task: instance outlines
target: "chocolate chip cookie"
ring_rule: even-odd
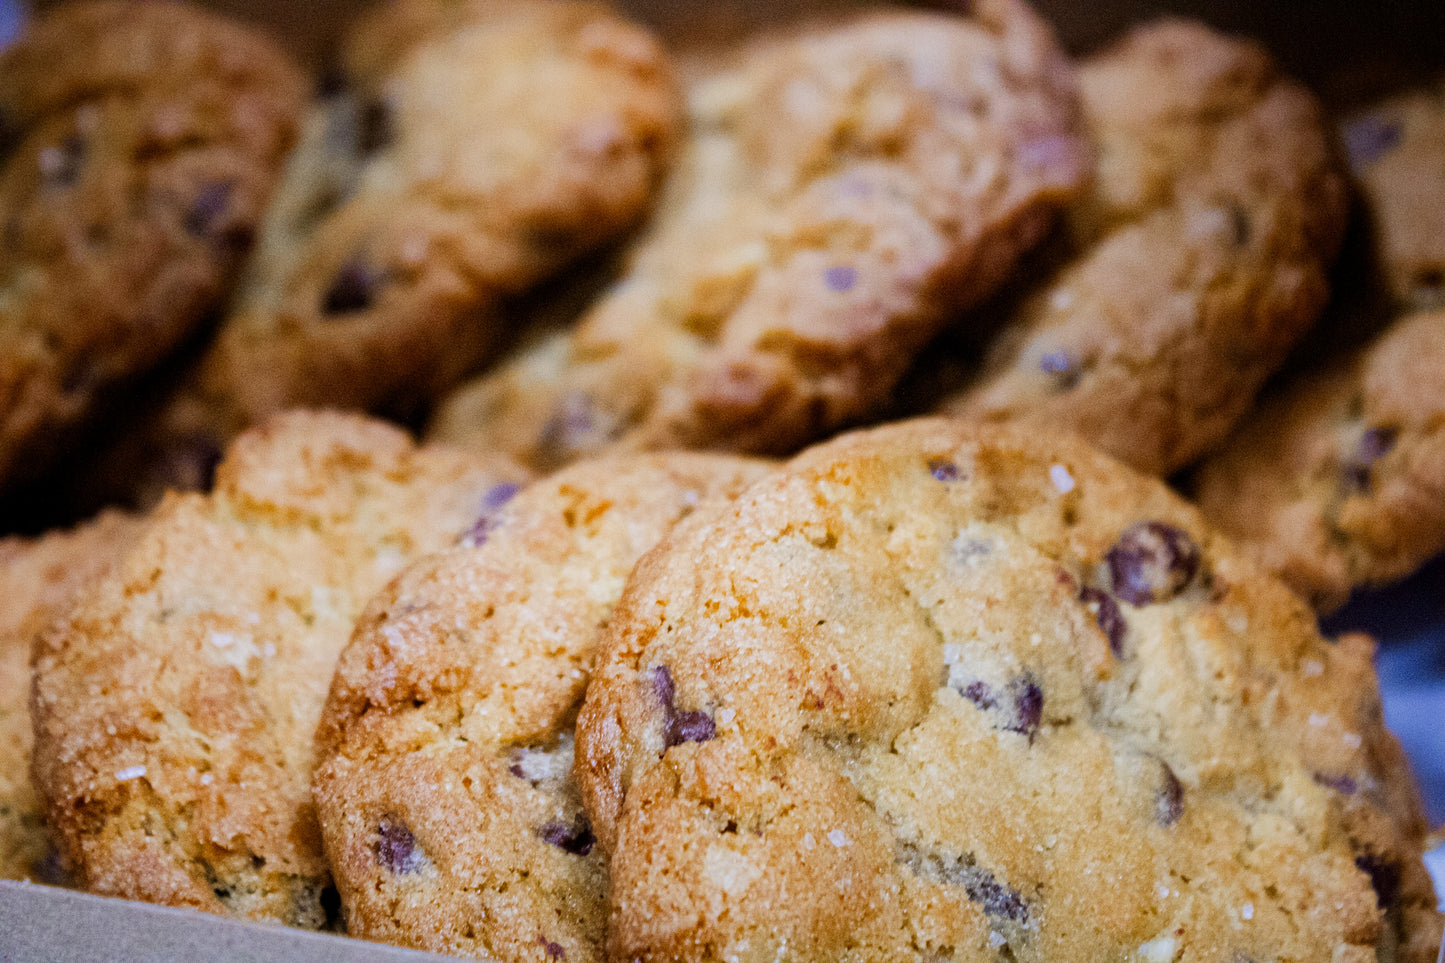
[[[593,837],[572,777],[572,727],[591,669],[594,645],[634,563],[679,519],[736,493],[767,470],[768,464],[724,455],[664,454],[614,457],[582,462],[518,492],[500,490],[458,548],[418,561],[371,604],[342,655],[320,730],[315,795],[327,850],[351,934],[434,951],[501,961],[605,960],[607,867]]]
[[[1445,77],[1430,87],[1399,95],[1347,119],[1341,132],[1370,215],[1381,268],[1394,301],[1404,308],[1422,309],[1445,306],[1445,244],[1440,227],[1445,220],[1445,103]]]
[[[1014,309],[967,382],[946,395],[938,410],[972,418],[1075,432],[1142,471],[1166,475],[1192,461],[1223,438],[1248,409],[1262,384],[1314,322],[1328,299],[1327,273],[1341,243],[1348,208],[1344,177],[1314,95],[1283,75],[1257,43],[1225,36],[1195,22],[1170,19],[1145,24],[1080,67],[1083,110],[1099,154],[1099,175],[1093,190],[1072,212],[1072,255]]]
[[[652,35],[597,4],[554,0],[403,0],[378,6],[353,29],[343,50],[343,71],[312,111],[229,315],[193,377],[164,415],[161,449],[192,447],[196,438],[224,439],[245,424],[289,405],[321,405],[411,415],[476,367],[504,333],[501,303],[632,225],[651,200],[679,124],[681,106],[668,60]]]
[[[84,0],[42,14],[0,61],[0,327],[0,484],[39,475],[119,388],[169,355],[224,298],[296,133],[304,100],[303,78],[266,36],[195,8],[166,0],[139,4],[117,0]]]
[[[760,40],[734,56],[715,55],[716,69],[690,86],[686,153],[623,280],[572,331],[523,354],[449,398],[432,424],[433,437],[487,449],[503,450],[534,466],[552,466],[613,446],[634,450],[682,447],[782,453],[877,410],[912,357],[932,336],[999,285],[1017,258],[1045,233],[1057,209],[1076,196],[1088,173],[1072,73],[1047,26],[1016,0],[978,0],[963,14],[898,10],[843,17]]]
[[[218,469],[214,493],[171,496],[160,505],[123,559],[47,634],[37,651],[32,709],[36,738],[33,774],[67,863],[93,892],[307,927],[321,927],[327,920],[329,879],[310,793],[314,735],[336,659],[366,601],[413,558],[447,547],[471,528],[490,491],[523,480],[520,470],[504,460],[415,445],[398,429],[354,415],[294,412],[240,436]]]
[[[1363,349],[1296,376],[1252,414],[1222,450],[1204,461],[1192,479],[1191,490],[1206,516],[1324,612],[1340,606],[1355,587],[1382,584],[1405,576],[1445,548],[1445,324],[1445,309],[1408,314],[1392,324]]]
[[[1426,830],[1400,749],[1383,727],[1368,639],[1323,639],[1307,606],[1212,532],[1198,513],[1166,488],[1077,442],[1023,430],[937,419],[902,423],[835,439],[756,483],[719,515],[684,521],[639,564],[612,615],[576,730],[576,774],[597,845],[610,856],[610,958],[632,960],[1321,960],[1434,960],[1442,923],[1419,852]]]
[[[72,530],[30,539],[13,537],[0,540],[0,878],[58,882],[62,877],[43,823],[43,808],[29,781],[32,735],[29,709],[31,652],[37,636],[66,610],[78,592],[103,576],[134,539],[141,524],[137,518],[112,511]]]

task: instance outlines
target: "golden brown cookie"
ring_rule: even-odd
[[[164,359],[225,296],[295,135],[304,98],[304,80],[267,37],[194,7],[164,0],[140,4],[118,0],[87,0],[58,7],[40,17],[0,60],[0,354],[0,483],[37,476],[118,388]]]
[[[1084,183],[1088,166],[1078,130],[1073,74],[1045,24],[1019,0],[977,0],[965,15],[895,9],[816,23],[789,36],[762,38],[690,87],[687,150],[624,277],[573,331],[525,352],[449,398],[432,424],[434,438],[504,451],[531,465],[552,466],[613,446],[631,450],[684,447],[784,453],[877,409],[915,353],[938,331],[992,291]]]
[[[1198,512],[1164,487],[1074,440],[938,418],[856,433],[811,450],[748,489],[722,513],[684,522],[638,565],[610,621],[577,727],[577,777],[598,843],[610,856],[612,960],[966,960],[995,961],[1434,960],[1442,923],[1419,852],[1426,828],[1397,745],[1383,726],[1368,639],[1324,640],[1308,607],[1210,530]]]
[[[315,799],[349,934],[417,948],[498,961],[605,960],[607,862],[595,845],[572,776],[572,728],[592,664],[594,646],[636,560],[693,509],[727,499],[767,471],[767,463],[721,455],[663,454],[612,457],[578,463],[494,506],[461,546],[417,562],[370,604],[341,659],[319,733]]]
[[[31,652],[37,636],[66,610],[77,593],[102,577],[137,535],[141,522],[136,518],[112,511],[70,531],[54,532],[32,539],[13,537],[0,540],[0,878],[58,882],[61,876],[44,823],[42,806],[30,783],[32,734],[29,710]]]
[[[413,558],[450,546],[472,526],[489,490],[522,480],[522,471],[502,459],[416,446],[396,428],[351,415],[299,412],[276,418],[238,438],[220,466],[212,495],[170,495],[150,518],[133,548],[42,641],[37,653],[32,711],[36,736],[34,776],[67,863],[90,891],[311,928],[325,923],[328,876],[310,793],[314,734],[337,657],[366,601]]]
[[[1223,438],[1250,406],[1259,388],[1316,319],[1328,297],[1327,272],[1340,246],[1348,207],[1343,175],[1315,97],[1280,72],[1259,44],[1219,34],[1199,23],[1170,19],[1143,25],[1079,68],[1084,114],[1099,154],[1099,174],[1093,190],[1072,211],[1072,251],[1062,266],[1012,310],[979,369],[937,407],[948,414],[1076,433],[1142,471],[1165,475],[1191,462]]]
[[[666,55],[649,33],[598,4],[568,0],[402,0],[377,6],[352,29],[342,53],[343,73],[311,113],[231,309],[213,345],[162,416],[153,470],[165,473],[197,445],[215,448],[245,424],[291,405],[319,405],[412,415],[477,366],[506,332],[501,301],[524,291],[586,251],[615,238],[646,210],[675,138],[681,107]]]
[[[1191,481],[1191,492],[1209,519],[1324,612],[1340,606],[1354,588],[1402,579],[1445,547],[1445,309],[1401,317],[1361,350],[1343,355],[1286,383],[1251,416],[1221,450],[1203,462]]]
[[[1369,214],[1379,258],[1391,296],[1400,307],[1420,309],[1445,306],[1445,239],[1439,226],[1445,222],[1445,77],[1432,86],[1393,97],[1348,119],[1342,128],[1343,138]]]

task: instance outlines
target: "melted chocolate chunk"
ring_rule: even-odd
[[[1060,390],[1067,390],[1076,386],[1080,377],[1080,368],[1077,362],[1067,353],[1063,351],[1051,351],[1042,355],[1039,361],[1039,368],[1045,373],[1053,376],[1056,384]]]
[[[1199,547],[1186,532],[1158,521],[1145,521],[1137,523],[1125,530],[1106,556],[1114,594],[1135,606],[1143,606],[1169,600],[1184,590],[1198,571],[1201,559]]]
[[[970,900],[980,905],[987,914],[1019,923],[1026,923],[1029,915],[1028,906],[1018,892],[1000,882],[987,870],[973,865],[963,879],[963,886]]]
[[[1401,870],[1398,864],[1382,855],[1367,852],[1356,857],[1355,862],[1356,866],[1370,877],[1372,886],[1377,896],[1377,903],[1383,910],[1393,906],[1398,896],[1401,879]]]
[[[374,849],[377,862],[394,875],[417,873],[422,868],[424,857],[417,851],[414,835],[404,823],[391,817],[382,817],[378,825],[378,838]]]
[[[230,181],[220,181],[207,184],[198,192],[184,218],[184,226],[187,233],[196,238],[211,238],[217,227],[223,223],[225,214],[234,190],[234,183]]]
[[[585,856],[590,853],[595,843],[595,837],[585,815],[579,815],[573,824],[558,822],[549,823],[537,832],[541,839],[549,844],[557,847],[573,855]]]
[[[854,287],[858,279],[857,269],[851,266],[842,265],[830,267],[824,271],[824,278],[826,286],[832,291],[839,293],[847,292]]]
[[[491,488],[484,494],[477,519],[462,537],[462,544],[467,547],[476,548],[485,544],[490,534],[497,527],[495,513],[512,499],[520,489],[520,485],[513,483],[501,483]]]
[[[161,480],[165,487],[181,491],[193,491],[208,492],[214,486],[215,474],[223,456],[222,446],[214,437],[204,433],[193,433],[180,436],[168,442],[158,462]]]
[[[1316,783],[1336,791],[1344,795],[1354,795],[1358,790],[1358,784],[1354,779],[1346,775],[1335,776],[1315,771],[1313,778]]]
[[[1080,593],[1080,599],[1092,613],[1099,627],[1107,639],[1111,650],[1117,658],[1123,656],[1123,643],[1127,624],[1118,605],[1110,595],[1102,590],[1086,586]]]
[[[1010,685],[1014,711],[1014,718],[1005,728],[1010,731],[1026,735],[1032,744],[1040,726],[1044,699],[1042,691],[1035,681],[1028,677],[1022,677],[1014,680]]]
[[[957,465],[950,461],[939,459],[931,459],[928,464],[930,472],[935,479],[942,482],[951,482],[959,480],[960,474]]]
[[[981,709],[987,710],[997,708],[998,702],[991,688],[981,680],[973,680],[959,693],[965,698]]]
[[[324,296],[322,307],[323,312],[330,315],[350,313],[369,309],[374,304],[377,291],[385,279],[385,274],[373,266],[365,255],[357,253],[342,265]]]
[[[1029,906],[1019,892],[1002,883],[988,870],[977,865],[977,860],[971,854],[960,856],[927,852],[913,844],[899,843],[895,851],[895,859],[917,877],[939,883],[963,888],[969,899],[977,903],[991,916],[1026,926],[1030,916]]]
[[[1155,820],[1161,827],[1169,828],[1182,817],[1184,809],[1184,788],[1170,767],[1161,761],[1161,784],[1155,794]]]
[[[539,937],[539,943],[543,948],[548,959],[557,960],[565,959],[566,954],[564,947],[557,943],[549,940],[544,937]]]
[[[669,669],[666,665],[654,667],[651,674],[654,695],[664,710],[663,730],[664,746],[669,748],[688,742],[706,742],[716,737],[716,727],[712,718],[702,711],[679,712],[675,705],[675,686]]]

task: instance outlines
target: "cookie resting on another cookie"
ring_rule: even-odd
[[[230,313],[196,369],[160,417],[154,471],[165,472],[169,454],[207,438],[215,447],[248,423],[290,405],[321,405],[411,416],[476,367],[506,333],[502,301],[531,287],[579,255],[621,235],[647,209],[675,139],[682,108],[668,60],[652,35],[598,4],[568,0],[402,0],[376,6],[348,34],[338,84],[325,88],[289,165]]]
[[[249,244],[299,123],[305,89],[301,76],[266,36],[193,7],[164,0],[139,4],[120,0],[90,0],[62,5],[40,16],[0,58],[0,395],[0,484],[37,477],[120,388],[167,357],[223,299]]]
[[[638,565],[610,621],[576,730],[576,775],[598,844],[611,859],[611,960],[1017,960],[1312,960],[1432,963],[1442,925],[1420,853],[1426,827],[1402,752],[1383,726],[1367,638],[1323,639],[1307,606],[1209,530],[1197,512],[1165,487],[1071,439],[937,418],[858,432],[811,450],[751,487],[718,515],[682,523]]]
[[[37,651],[32,711],[36,737],[33,773],[66,864],[92,892],[309,927],[325,924],[328,876],[310,792],[314,737],[335,662],[367,600],[411,560],[451,545],[472,526],[489,492],[525,477],[506,460],[413,445],[401,430],[357,416],[300,412],[279,417],[239,437],[220,466],[212,495],[172,495],[162,502],[126,555],[43,640]]]
[[[607,873],[572,779],[572,725],[591,670],[594,645],[633,565],[678,520],[735,494],[766,471],[767,463],[721,455],[662,454],[615,457],[577,463],[493,506],[458,548],[417,562],[373,601],[341,659],[320,729],[315,794],[322,830],[350,934],[412,947],[511,963],[563,959],[576,963],[605,960]]]
[[[448,398],[432,424],[433,438],[510,453],[529,465],[552,467],[603,449],[709,448],[784,453],[852,421],[874,415],[918,349],[1001,283],[1021,253],[1034,245],[1088,177],[1072,72],[1047,26],[1019,0],[975,0],[966,16],[897,9],[847,18],[760,40],[689,89],[688,142],[649,231],[621,280],[573,331],[530,349]]]
[[[1212,522],[1324,612],[1343,604],[1353,589],[1402,579],[1445,548],[1445,308],[1402,316],[1362,349],[1336,358],[1287,382],[1256,411],[1220,451],[1203,462],[1191,480],[1191,493]]]
[[[28,705],[31,686],[30,660],[36,637],[66,610],[77,593],[102,577],[137,535],[141,521],[113,511],[75,528],[30,539],[12,537],[0,540],[0,878],[60,882],[63,875],[44,826],[43,808],[30,783],[32,730]]]
[[[1073,256],[1014,310],[988,350],[983,367],[938,406],[944,413],[1076,433],[1140,470],[1167,476],[1221,440],[1249,408],[1257,391],[1322,311],[1328,296],[1327,272],[1340,246],[1348,208],[1345,182],[1316,99],[1300,85],[1282,76],[1266,51],[1251,41],[1225,37],[1198,23],[1170,19],[1144,25],[1079,68],[1084,114],[1100,156],[1097,183],[1072,213]]]

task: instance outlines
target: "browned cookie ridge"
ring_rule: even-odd
[[[140,4],[118,0],[89,0],[63,5],[41,16],[0,60],[0,354],[0,484],[39,475],[114,391],[169,355],[222,300],[248,247],[299,122],[305,85],[299,73],[265,36],[196,8],[164,0]]]
[[[1075,432],[1142,471],[1165,475],[1189,463],[1222,439],[1249,408],[1258,389],[1317,318],[1328,297],[1327,273],[1340,245],[1348,210],[1344,177],[1318,103],[1302,86],[1283,76],[1259,44],[1218,34],[1200,23],[1169,19],[1144,25],[1080,66],[1083,110],[1099,154],[1098,182],[1072,213],[1072,251],[1065,263],[1015,309],[987,352],[983,367],[939,406],[949,414]]]
[[[503,339],[502,301],[526,290],[587,251],[617,237],[646,210],[670,153],[681,111],[670,64],[653,36],[599,4],[569,0],[401,0],[378,5],[353,28],[343,50],[341,75],[312,110],[229,313],[207,353],[162,415],[150,471],[163,473],[202,438],[213,447],[252,421],[292,405],[320,405],[412,416],[472,369]]]
[[[212,495],[171,495],[158,508],[123,559],[43,638],[37,652],[32,708],[36,739],[33,773],[67,863],[90,891],[311,928],[326,923],[325,891],[329,881],[310,793],[314,737],[334,665],[365,602],[412,559],[451,545],[472,526],[488,492],[525,477],[511,462],[439,448],[418,448],[396,428],[350,415],[298,412],[271,420],[237,439],[220,466]]]
[[[1082,186],[1089,166],[1079,133],[1073,75],[1047,26],[1018,0],[978,0],[966,16],[898,9],[851,17],[760,40],[690,87],[688,142],[649,231],[620,282],[568,333],[533,348],[451,396],[432,424],[434,437],[511,453],[528,464],[552,466],[613,446],[634,449],[685,447],[785,453],[843,424],[875,413],[912,357],[933,335],[991,292]]]
[[[137,536],[142,521],[113,511],[75,528],[29,539],[12,537],[0,540],[0,878],[58,882],[63,877],[44,826],[43,807],[30,782],[32,731],[29,709],[31,651],[39,634],[66,611],[78,592],[100,579]]]
[[[507,962],[565,960],[577,963],[605,960],[607,872],[572,778],[572,727],[591,669],[595,645],[633,565],[678,520],[737,493],[770,466],[729,455],[669,454],[610,457],[580,462],[518,492],[500,491],[458,548],[418,561],[371,603],[341,659],[320,730],[315,795],[327,850],[351,934],[422,949]]]
[[[747,490],[722,512],[683,523],[638,565],[611,619],[577,726],[577,777],[598,843],[610,856],[612,960],[1045,961],[1434,960],[1442,923],[1419,852],[1426,827],[1398,745],[1383,727],[1368,639],[1324,640],[1304,603],[1235,550],[1169,489],[1074,441],[1013,429],[928,419],[848,435],[809,451]]]
[[[1445,308],[1401,316],[1360,350],[1340,356],[1289,381],[1250,416],[1222,450],[1203,462],[1191,481],[1191,491],[1207,517],[1324,612],[1343,604],[1353,589],[1402,579],[1445,548]]]

